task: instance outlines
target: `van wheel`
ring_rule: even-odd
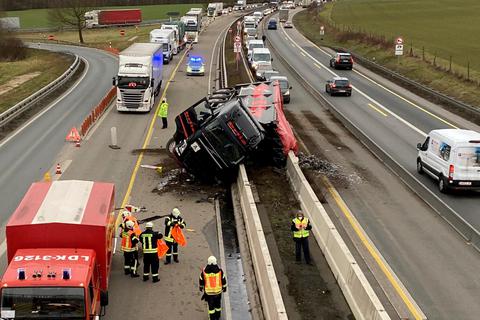
[[[423,166],[423,165],[420,159],[418,159],[417,162],[417,171],[419,174],[423,174],[424,173]]]
[[[443,193],[448,193],[449,189],[447,184],[443,176],[440,176],[439,178],[438,187],[440,192]]]

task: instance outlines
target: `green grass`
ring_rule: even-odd
[[[337,24],[350,26],[355,30],[361,30],[367,33],[373,33],[393,39],[401,35],[407,48],[411,46],[418,49],[425,47],[426,51],[448,60],[451,55],[455,63],[466,67],[468,60],[472,68],[480,71],[480,43],[479,39],[480,29],[480,1],[474,0],[453,1],[449,0],[342,0],[336,2],[331,11],[331,19]]]
[[[28,53],[27,58],[21,61],[9,62],[0,62],[0,86],[18,76],[29,73],[40,72],[40,75],[5,93],[0,96],[0,113],[4,111],[35,92],[55,79],[66,71],[73,61],[73,58],[65,55],[54,53],[42,50],[28,49]]]
[[[107,7],[110,8],[119,8],[123,9],[134,8],[138,8],[142,10],[142,20],[152,20],[168,18],[167,13],[170,12],[179,12],[182,17],[190,8],[202,6],[202,4],[172,4],[170,5],[159,5],[135,6]],[[12,16],[19,17],[20,19],[21,28],[27,29],[34,28],[45,28],[51,26],[48,20],[48,9],[32,9],[34,10],[11,11],[6,12],[6,16]]]
[[[470,69],[470,81],[465,80],[467,69],[456,63],[454,58],[450,73],[448,59],[443,59],[438,52],[433,65],[434,53],[427,51],[428,47],[425,43],[425,59],[423,59],[422,50],[409,43],[409,37],[406,32],[401,34],[405,40],[404,53],[400,60],[395,57],[393,51],[393,40],[399,34],[391,35],[386,34],[387,27],[376,32],[364,26],[349,26],[334,22],[337,5],[344,5],[351,4],[352,0],[346,0],[328,4],[321,10],[315,9],[301,12],[294,16],[294,23],[297,29],[313,42],[320,46],[341,47],[371,60],[375,59],[377,63],[437,90],[475,106],[480,106],[480,97],[477,92],[480,81],[480,67],[471,62]],[[355,0],[360,4],[366,5],[367,2],[374,4],[381,3],[385,4],[387,0]],[[411,33],[420,33],[419,28],[410,21]],[[326,30],[325,36],[321,37],[318,32],[320,25],[324,25]],[[472,46],[471,52],[480,53],[475,47],[480,45],[476,44],[463,44]],[[413,0],[389,1],[397,6],[399,2],[413,2]],[[456,50],[450,47],[449,42],[445,41],[445,50]],[[462,42],[461,38],[450,41]],[[427,3],[432,0],[423,0]],[[370,15],[366,20],[372,19]],[[410,48],[413,54],[410,56]]]

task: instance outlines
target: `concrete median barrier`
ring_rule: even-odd
[[[386,320],[390,318],[374,291],[343,240],[305,177],[298,164],[298,159],[291,151],[287,160],[287,173],[289,180],[305,214],[312,222],[312,232],[315,238],[323,252],[330,267],[356,319],[373,320]]]
[[[288,319],[275,272],[270,255],[260,219],[246,172],[245,167],[241,164],[239,171],[237,182],[238,191],[250,249],[264,315],[266,320],[284,320]]]

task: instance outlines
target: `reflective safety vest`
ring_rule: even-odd
[[[129,231],[123,231],[122,234],[122,251],[127,252],[132,252],[136,250],[132,243],[132,239],[131,236],[135,233],[131,230],[127,230]]]
[[[141,234],[141,236],[142,248],[144,253],[157,253],[157,249],[156,244],[154,246],[153,241],[153,233],[145,233],[145,232]]]
[[[167,102],[163,103],[160,106],[158,114],[159,117],[166,118],[168,115],[168,108],[169,106]]]
[[[299,231],[293,231],[293,234],[294,238],[304,238],[309,236],[309,230],[306,230],[305,228],[307,227],[309,219],[305,217],[301,220],[297,218],[293,219],[293,222],[298,230]],[[304,229],[300,229],[302,226]]]
[[[216,295],[221,294],[222,290],[222,270],[217,273],[206,273],[204,270],[203,273],[205,284],[204,292],[208,295]]]

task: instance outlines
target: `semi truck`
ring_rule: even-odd
[[[117,76],[113,78],[113,85],[117,87],[117,111],[145,112],[149,112],[153,107],[155,103],[155,98],[160,92],[163,77],[162,73],[163,69],[163,45],[154,43],[134,43],[119,54],[119,68]]]
[[[212,3],[208,4],[207,11],[207,16],[209,17],[213,17],[218,16],[222,14],[223,6],[223,2],[214,2],[216,3]]]
[[[237,0],[234,6],[233,10],[245,10],[246,8],[246,0]]]
[[[175,42],[173,50],[173,52],[175,55],[179,53],[184,48],[186,43],[185,38],[185,24],[181,21],[173,21],[171,22],[167,22],[163,24],[162,23],[161,29],[166,30],[174,30]]]
[[[282,9],[279,9],[279,20],[280,22],[284,22],[288,21],[289,14],[289,10],[284,8],[280,8]]]
[[[137,25],[142,22],[142,14],[141,9],[109,9],[107,10],[97,10],[89,11],[84,14],[86,26],[88,28],[92,28],[114,26],[120,26]]]
[[[198,20],[197,16],[182,16],[181,20],[185,25],[185,34],[184,41],[187,43],[198,43],[199,33],[200,29],[198,24]]]
[[[0,287],[1,319],[71,319],[86,320],[99,319],[105,312],[105,308],[108,303],[108,286],[112,260],[114,231],[114,185],[110,183],[74,180],[33,183],[8,221],[6,228],[6,240],[8,265],[2,278]]]
[[[163,63],[168,64],[173,58],[174,51],[174,47],[176,48],[175,34],[175,30],[159,29],[155,29],[150,32],[150,43],[156,43],[161,44],[163,49]]]

